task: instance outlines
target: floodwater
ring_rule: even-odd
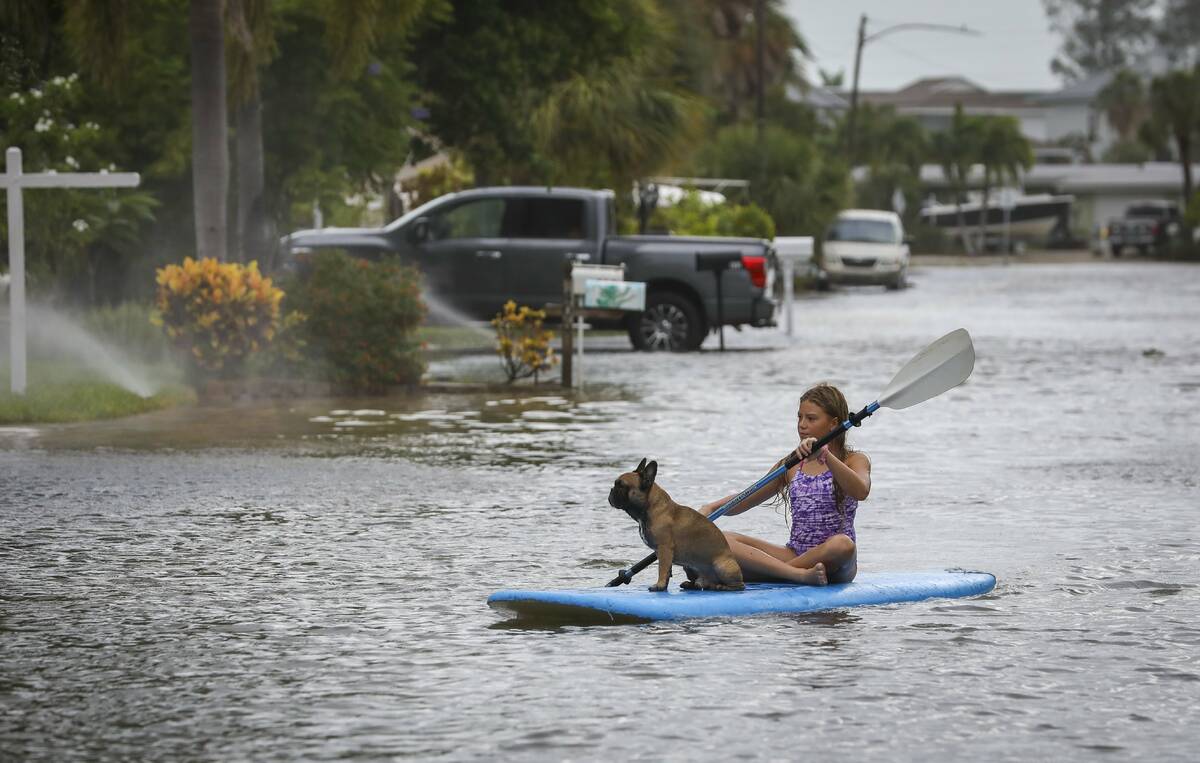
[[[801,759],[834,755],[863,760],[1193,759],[1200,713],[1200,522],[1196,520],[1200,371],[1200,267],[1108,260],[1084,264],[920,269],[908,291],[847,290],[797,299],[803,331],[793,339],[776,330],[727,332],[728,353],[634,355],[615,338],[590,343],[582,395],[544,386],[516,391],[163,412],[118,422],[4,430],[0,434],[0,758],[603,760]],[[968,384],[912,409],[880,412],[851,435],[874,463],[874,491],[858,512],[861,570],[963,568],[993,571],[999,585],[986,596],[830,612],[635,625],[514,627],[484,604],[496,588],[597,586],[646,553],[629,518],[605,504],[610,481],[645,456],[659,460],[659,483],[681,502],[696,505],[749,486],[794,445],[794,405],[807,384],[828,380],[841,386],[856,409],[874,399],[904,362],[934,338],[961,325],[973,334],[979,361]],[[496,358],[480,355],[437,361],[432,372],[447,379],[497,379]],[[787,533],[779,510],[765,505],[721,525],[782,540]]]

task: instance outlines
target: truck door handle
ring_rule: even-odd
[[[502,252],[498,250],[477,250],[475,254],[477,258],[483,258],[496,260],[502,258]]]

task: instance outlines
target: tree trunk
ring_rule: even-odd
[[[198,257],[225,260],[227,249],[227,201],[228,179],[226,84],[223,15],[224,0],[190,0],[189,31],[191,55],[192,162],[195,226]]]
[[[965,222],[965,217],[962,206],[964,197],[966,192],[965,187],[965,182],[955,182],[955,189],[957,227],[959,232],[961,245],[965,254],[972,254],[972,252]]]
[[[986,252],[987,231],[986,232],[989,207],[990,187],[989,169],[985,168],[980,211],[979,230],[979,251]]]
[[[1189,138],[1185,136],[1178,139],[1178,148],[1183,171],[1183,189],[1184,193],[1183,204],[1185,210],[1191,202],[1193,193],[1192,161],[1191,152],[1191,142]]]
[[[267,267],[271,264],[266,261],[270,251],[268,247],[272,237],[264,205],[263,193],[264,185],[264,157],[262,137],[262,113],[260,91],[256,84],[247,100],[238,107],[236,114],[236,176],[238,205],[237,224],[237,249],[241,261],[248,262],[254,260]]]

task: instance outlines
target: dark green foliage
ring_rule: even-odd
[[[642,87],[655,85],[646,75],[645,62],[662,46],[662,22],[653,3],[642,0],[581,0],[569,3],[546,3],[539,0],[515,0],[503,4],[485,0],[459,0],[449,20],[428,22],[416,40],[417,81],[425,92],[430,112],[429,127],[442,141],[464,153],[480,184],[543,182],[555,172],[555,157],[542,150],[529,122],[555,86],[572,82],[591,84],[584,90],[629,93],[628,70],[634,69]]]
[[[1135,61],[1149,50],[1156,32],[1155,0],[1043,0],[1052,28],[1065,38],[1059,54],[1051,63],[1051,70],[1071,82],[1093,74],[1117,69]]]
[[[920,168],[930,155],[930,137],[918,121],[910,117],[898,117],[891,107],[877,107],[871,104],[863,104],[859,107],[859,117],[856,129],[856,153],[859,160],[867,169],[866,175],[856,189],[856,207],[892,210],[894,205],[893,197],[898,189],[905,198],[904,222],[907,229],[917,223],[921,195]]]
[[[751,237],[773,239],[775,234],[775,225],[769,214],[756,204],[705,204],[698,193],[689,193],[674,206],[657,209],[651,219],[651,229],[665,229],[674,235]]]
[[[279,53],[263,74],[264,141],[268,205],[283,231],[311,225],[313,200],[320,201],[327,225],[352,225],[360,223],[361,209],[348,207],[346,197],[364,190],[381,190],[390,184],[393,171],[404,163],[410,140],[405,128],[414,122],[409,111],[417,101],[407,36],[403,34],[381,35],[375,40],[372,55],[365,65],[348,69],[328,48],[322,10],[313,4],[293,2],[276,14],[276,41]]]
[[[129,257],[153,219],[158,200],[143,190],[75,189],[31,189],[23,192],[27,274],[34,291],[69,290],[82,293],[95,303],[97,273],[125,270]],[[75,121],[86,113],[84,86],[76,76],[55,77],[26,90],[12,92],[0,97],[0,147],[21,147],[24,172],[93,172],[117,169],[108,158],[120,152],[116,131],[94,121]],[[0,240],[7,266],[7,216],[0,220]]]
[[[846,207],[851,199],[850,177],[846,167],[837,157],[819,152],[812,139],[779,126],[769,126],[765,129],[760,153],[755,129],[750,126],[735,126],[721,129],[710,143],[703,147],[697,159],[698,173],[711,177],[750,178],[749,200],[763,208],[774,220],[777,235],[813,235],[823,229],[838,211]]]
[[[313,257],[307,274],[283,285],[286,295],[283,306],[285,311],[299,311],[308,318],[296,328],[305,343],[304,352],[310,362],[329,381],[353,391],[379,393],[392,386],[418,383],[424,371],[424,362],[415,332],[426,312],[421,297],[419,275],[415,269],[388,261],[374,263],[336,251],[321,251]]]

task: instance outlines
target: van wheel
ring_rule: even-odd
[[[899,290],[907,288],[908,284],[907,275],[907,268],[904,268],[892,279],[885,284],[885,288],[888,290]]]
[[[629,337],[634,348],[643,351],[690,351],[698,349],[705,337],[706,331],[698,308],[692,301],[679,294],[671,292],[655,292],[647,295],[645,311],[632,319],[629,328]]]

